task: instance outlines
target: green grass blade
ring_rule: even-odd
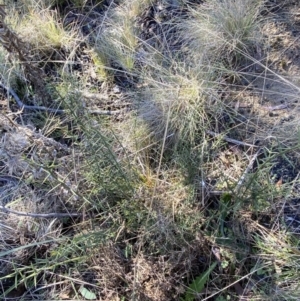
[[[184,301],[193,301],[195,298],[195,293],[200,293],[204,288],[210,274],[216,266],[217,264],[217,262],[216,262],[212,264],[207,271],[206,271],[201,275],[195,278],[194,280],[189,286],[185,294]]]
[[[19,251],[27,248],[34,247],[45,244],[49,243],[53,243],[53,240],[48,240],[44,241],[38,242],[30,244],[29,244],[15,248],[5,251],[0,252],[0,257],[2,257],[8,255],[17,251]],[[56,241],[58,241],[57,239]]]

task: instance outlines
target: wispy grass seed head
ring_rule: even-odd
[[[261,0],[235,0],[237,1],[226,0],[221,1],[215,0],[210,0],[196,8],[191,10],[192,17],[179,26],[182,27],[184,38],[191,54],[197,57],[204,55],[209,57],[216,56],[216,60],[220,58],[220,55],[231,56],[238,54],[240,51],[247,52],[249,47],[255,43],[258,37],[258,17]]]

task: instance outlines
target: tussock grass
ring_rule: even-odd
[[[78,33],[74,30],[70,29],[66,30],[63,26],[62,20],[59,21],[58,12],[37,6],[29,10],[28,14],[23,15],[20,20],[16,25],[16,30],[21,37],[26,37],[26,42],[30,44],[33,52],[41,56],[46,55],[51,56],[51,53],[55,52],[66,51],[70,52],[77,46],[78,40]]]
[[[259,39],[259,21],[258,17],[262,1],[253,0],[239,1],[234,1],[228,0],[222,1],[208,0],[205,4],[191,10],[192,17],[182,24],[182,28],[185,40],[188,45],[188,50],[195,56],[196,60],[204,56],[209,63],[213,63],[217,60],[218,62],[218,57],[222,57],[225,63],[230,64],[234,63],[239,59],[241,51],[248,53],[253,48]]]
[[[199,70],[193,70],[184,66],[172,69],[171,65],[161,70],[160,65],[156,65],[153,71],[144,75],[149,84],[145,91],[139,106],[139,117],[147,123],[156,138],[161,141],[167,128],[166,138],[168,142],[176,144],[183,140],[188,143],[195,144],[197,135],[206,128],[208,119],[207,114],[207,108],[214,100],[214,89],[209,72],[196,72]],[[159,74],[159,79],[156,75]]]
[[[105,60],[111,63],[113,68],[120,68],[125,71],[124,76],[126,76],[126,71],[130,74],[133,70],[135,61],[135,53],[138,41],[133,22],[135,15],[138,3],[133,2],[133,3],[128,2],[115,9],[113,14],[109,13],[104,23],[98,30],[95,40],[95,49],[100,56],[106,57]],[[132,4],[133,8],[131,10],[131,4]]]

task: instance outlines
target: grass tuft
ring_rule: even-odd
[[[241,52],[246,53],[250,51],[256,44],[259,39],[259,23],[258,19],[260,10],[262,3],[260,0],[239,0],[235,1],[227,0],[222,1],[212,0],[208,0],[205,4],[191,10],[192,17],[183,23],[182,28],[183,34],[186,41],[188,51],[194,56],[196,60],[204,56],[208,63],[213,63],[221,57],[224,59],[224,63],[232,65],[242,58]]]

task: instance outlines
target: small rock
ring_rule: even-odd
[[[119,86],[115,85],[112,90],[113,92],[113,93],[117,94],[121,93],[121,90]]]

